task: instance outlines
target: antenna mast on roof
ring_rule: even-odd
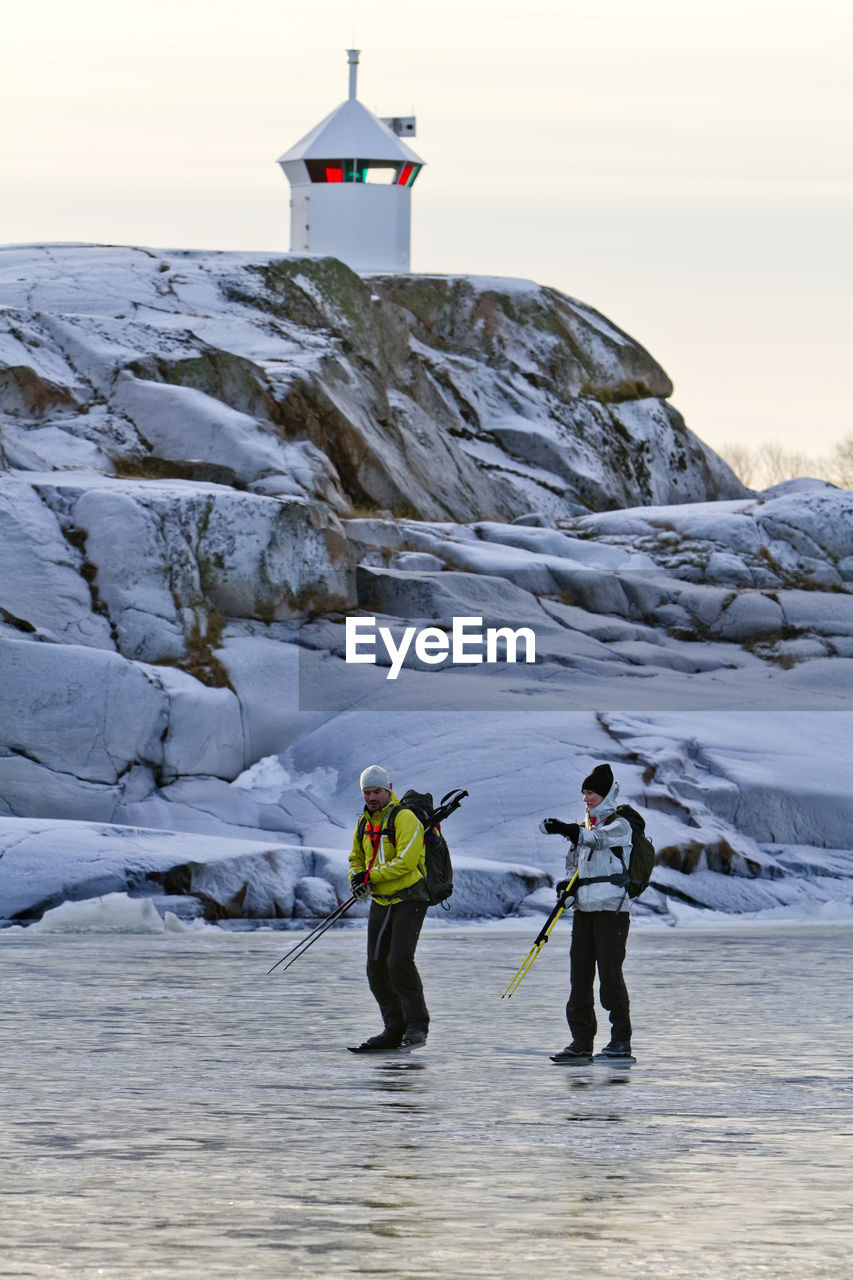
[[[356,84],[360,50],[356,49],[349,49],[347,52],[349,67],[349,100],[356,100]]]

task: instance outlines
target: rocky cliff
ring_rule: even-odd
[[[464,914],[489,910],[479,885],[492,884],[494,912],[513,910],[538,882],[562,870],[554,846],[533,849],[527,828],[599,754],[621,762],[631,801],[656,813],[664,848],[655,910],[680,900],[738,910],[784,902],[790,877],[809,884],[815,902],[834,901],[845,859],[813,852],[840,848],[851,802],[835,770],[853,666],[853,506],[850,494],[809,482],[754,496],[687,429],[669,402],[669,378],[641,347],[588,306],[527,282],[441,277],[360,278],[335,261],[68,245],[0,250],[0,772],[0,852],[9,896],[25,919],[65,896],[194,885],[213,915],[305,913],[321,879],[336,885],[358,796],[354,780],[367,757],[393,759],[422,790],[471,789],[460,857],[480,860],[457,904]],[[424,630],[439,646],[461,616],[494,630],[523,627],[536,634],[536,660],[509,662],[509,648],[476,665],[439,663],[411,637]],[[794,721],[775,785],[755,763],[758,739],[741,714],[779,715],[810,718],[814,764],[803,767]],[[347,619],[374,619],[376,662],[347,662]],[[129,828],[187,834],[152,861]],[[742,779],[717,739],[741,742],[752,764]],[[726,890],[731,878],[762,881],[762,893]],[[808,768],[832,785],[818,805]],[[32,868],[54,855],[53,872],[42,878]],[[491,860],[522,867],[496,877]],[[75,875],[62,851],[74,845]]]
[[[550,290],[524,281],[414,276],[361,279],[338,261],[78,246],[58,246],[0,251],[3,335],[0,341],[0,411],[5,419],[2,447],[7,468],[78,470],[145,478],[180,478],[226,483],[242,491],[324,502],[343,515],[384,509],[393,515],[462,520],[512,519],[534,509],[554,517],[627,506],[740,496],[744,491],[729,469],[692,435],[667,399],[673,389],[665,373],[639,345],[592,309]]]

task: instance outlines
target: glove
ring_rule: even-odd
[[[564,823],[557,819],[553,818],[548,818],[539,823],[539,829],[546,834],[557,834],[565,837],[571,840],[573,844],[578,843],[580,828],[578,823]]]
[[[570,883],[570,879],[564,879],[556,883],[556,893],[558,898],[562,896],[567,890]]]
[[[370,889],[366,872],[356,872],[351,875],[350,880],[350,888],[355,897],[360,900],[370,895]]]

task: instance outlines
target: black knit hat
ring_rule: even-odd
[[[598,764],[584,780],[581,787],[581,791],[591,791],[599,795],[603,798],[607,796],[614,782],[614,777],[611,767],[607,764]]]

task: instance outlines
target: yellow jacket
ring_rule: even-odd
[[[349,862],[351,873],[364,872],[370,865],[369,882],[372,899],[382,905],[388,905],[401,900],[398,895],[425,877],[424,831],[421,823],[412,811],[405,808],[398,811],[394,819],[395,842],[391,840],[387,831],[387,819],[390,811],[400,802],[393,791],[386,806],[372,814],[366,808],[355,829]],[[359,829],[364,824],[364,834],[359,839]]]

